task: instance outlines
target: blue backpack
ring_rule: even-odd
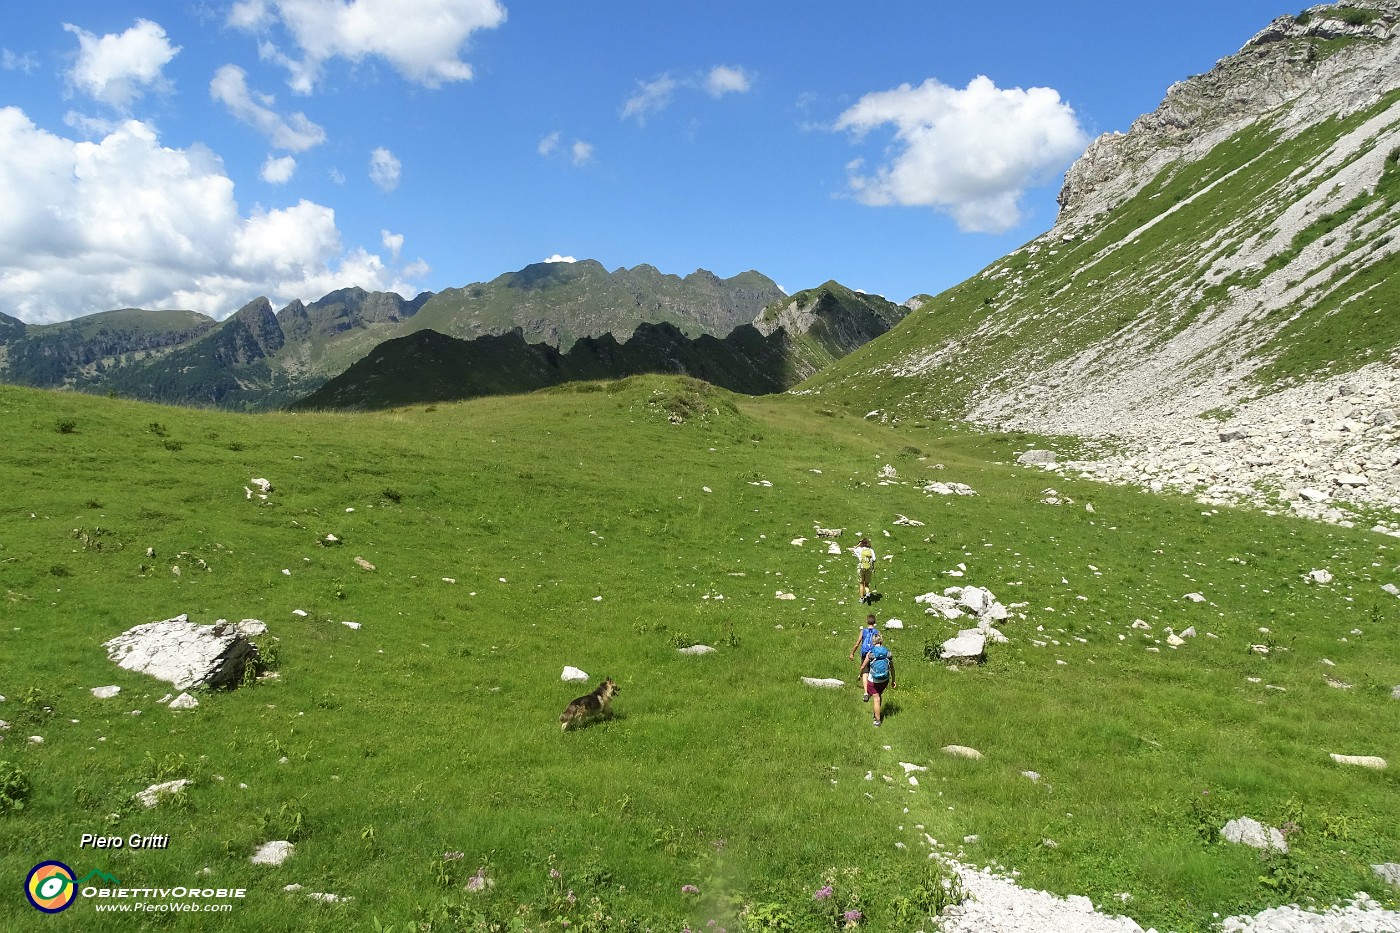
[[[890,651],[883,645],[877,645],[870,651],[870,662],[868,670],[870,681],[879,682],[888,680],[890,676]]]

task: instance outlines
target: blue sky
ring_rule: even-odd
[[[1170,83],[1209,69],[1285,10],[1274,0],[1182,0],[1134,3],[1077,0],[950,4],[928,0],[587,0],[523,3],[512,0],[57,0],[0,5],[0,311],[37,324],[119,307],[190,308],[221,319],[262,294],[277,307],[349,285],[412,294],[482,281],[550,257],[595,258],[609,268],[647,263],[679,275],[704,267],[724,277],[757,268],[790,292],[831,279],[897,300],[950,287],[1050,227],[1062,174],[1095,135],[1122,130],[1158,105]]]

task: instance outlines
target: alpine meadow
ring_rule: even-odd
[[[549,263],[415,300],[349,289],[278,312],[262,297],[219,323],[194,312],[123,310],[41,326],[0,315],[0,801],[0,931],[364,931],[368,933],[659,933],[1400,930],[1400,243],[1400,0],[1352,0],[1278,18],[1208,73],[1181,82],[1127,133],[1101,136],[1067,174],[1056,226],[957,286],[898,304],[831,282],[787,297],[770,278]],[[153,676],[155,661],[116,649],[136,626],[178,619],[243,650],[226,684]],[[897,671],[875,726],[849,652],[872,612]],[[854,547],[868,537],[876,555],[871,603],[861,604]],[[994,921],[991,882],[1039,899]]]

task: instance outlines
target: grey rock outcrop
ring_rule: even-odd
[[[1059,198],[1063,220],[1097,214],[1126,199],[1173,161],[1205,152],[1263,114],[1301,96],[1320,82],[1334,83],[1346,93],[1336,95],[1344,109],[1356,109],[1385,88],[1381,74],[1349,74],[1348,62],[1319,61],[1308,43],[1294,41],[1308,38],[1383,41],[1394,37],[1400,9],[1392,0],[1371,0],[1383,14],[1366,24],[1353,24],[1328,16],[1279,16],[1245,44],[1237,54],[1222,60],[1210,72],[1173,84],[1157,109],[1134,122],[1127,133],[1107,133],[1095,140],[1067,174]]]
[[[124,669],[149,675],[168,682],[180,690],[231,685],[238,683],[255,649],[250,641],[234,627],[226,624],[200,625],[189,621],[186,614],[171,619],[139,625],[104,643],[110,659]]]
[[[1228,841],[1248,845],[1262,850],[1273,849],[1287,854],[1288,848],[1285,838],[1279,829],[1268,827],[1249,817],[1242,817],[1229,821],[1221,831],[1221,835]]]

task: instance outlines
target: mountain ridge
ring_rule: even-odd
[[[861,295],[833,281],[776,302],[758,314],[752,323],[741,324],[721,338],[706,333],[692,339],[671,322],[642,323],[622,342],[610,333],[579,338],[566,353],[547,341],[529,342],[522,329],[464,340],[426,329],[382,343],[347,370],[290,407],[301,410],[386,408],[416,403],[458,400],[490,394],[518,394],[569,382],[618,379],[643,374],[683,374],[732,391],[753,395],[782,392],[889,329],[907,313],[907,308],[875,296]]]
[[[338,289],[308,304],[296,299],[277,312],[265,297],[256,298],[220,322],[188,311],[124,310],[91,315],[54,325],[27,325],[16,318],[0,318],[0,380],[17,384],[107,392],[162,403],[206,405],[251,411],[272,409],[312,392],[383,342],[424,328],[468,338],[520,329],[528,339],[596,337],[616,331],[631,334],[640,323],[670,322],[690,336],[726,335],[783,293],[772,280],[752,270],[724,279],[702,268],[681,278],[646,265],[609,271],[592,259],[574,263],[535,263],[492,280],[441,293],[423,292],[413,298],[354,287]],[[133,318],[141,325],[115,330],[104,325],[117,319],[129,325]]]

